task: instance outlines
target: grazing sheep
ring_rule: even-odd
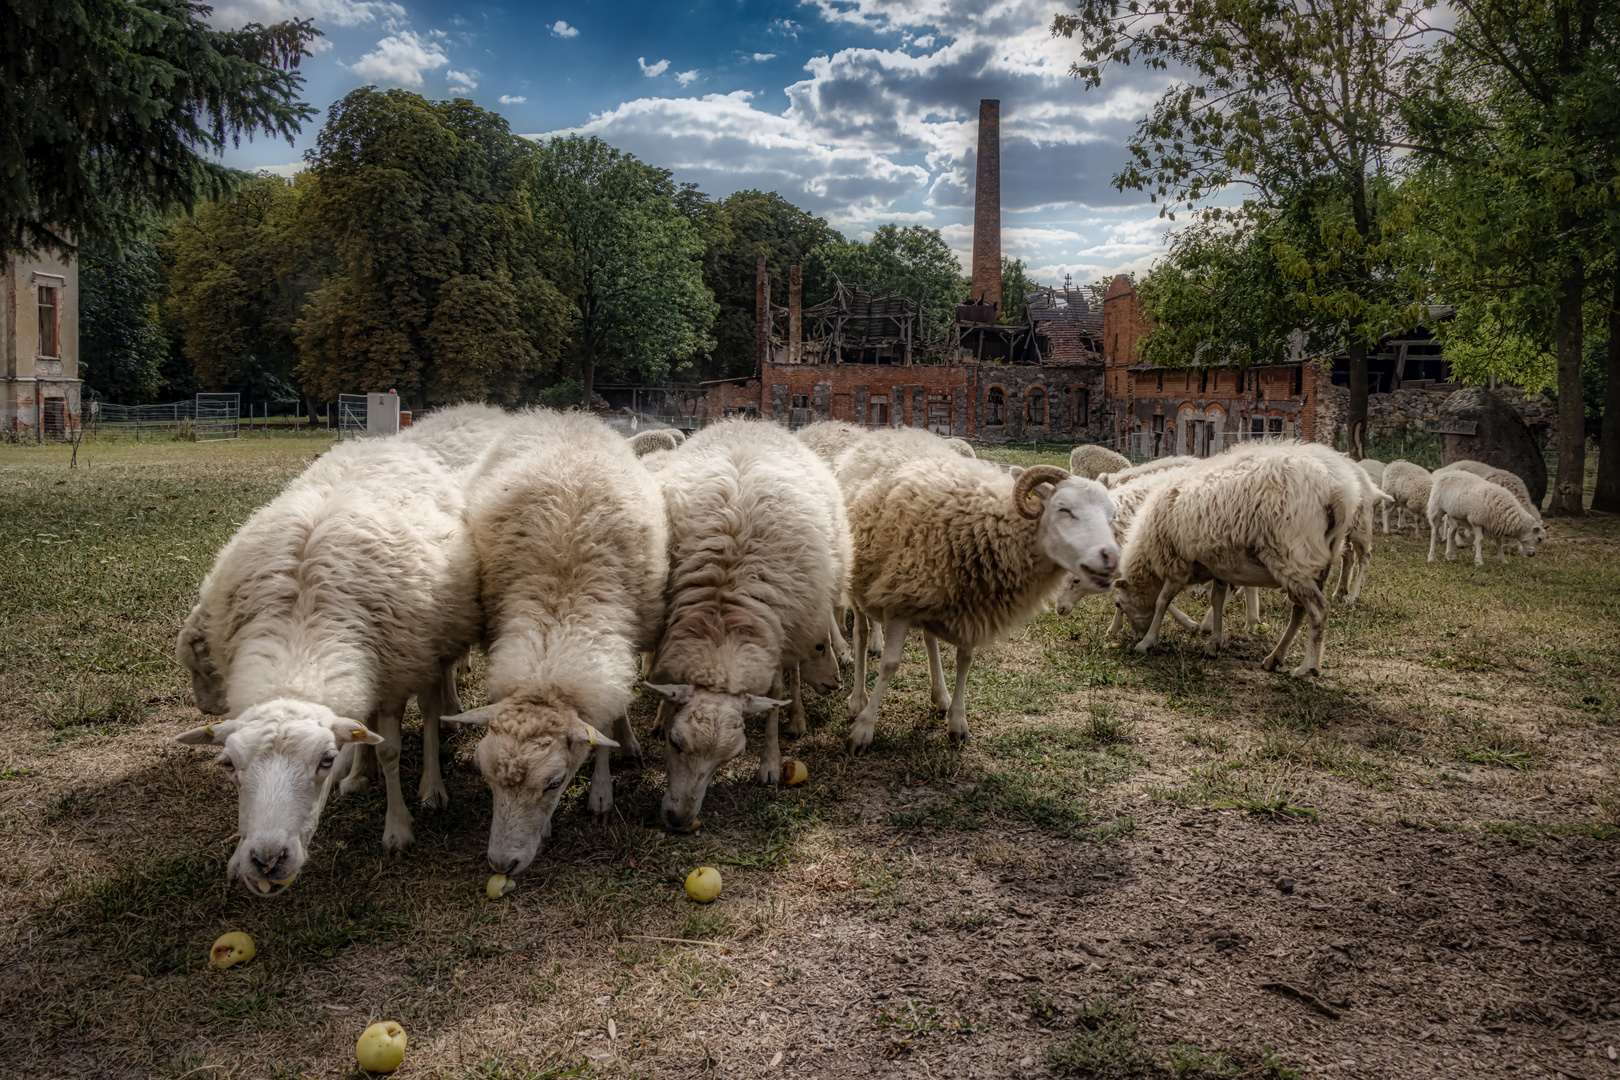
[[[1103,446],[1091,444],[1083,444],[1072,448],[1070,456],[1070,471],[1073,475],[1094,479],[1104,473],[1118,473],[1131,468],[1131,462],[1125,456]]]
[[[594,746],[597,764],[587,806],[600,816],[613,800],[608,751],[620,746],[631,759],[641,756],[625,714],[637,681],[637,653],[651,647],[661,629],[668,559],[664,504],[655,479],[635,458],[626,440],[591,415],[538,410],[523,417],[482,464],[470,487],[467,521],[479,556],[480,590],[488,622],[488,687],[491,704],[447,720],[488,725],[474,756],[494,796],[487,860],[497,873],[519,874],[535,860],[563,791]],[[614,725],[616,741],[600,733]]]
[[[1432,475],[1427,470],[1403,459],[1396,459],[1385,466],[1381,488],[1393,498],[1397,513],[1396,529],[1403,529],[1406,513],[1412,513],[1414,532],[1418,532],[1422,522],[1426,521],[1427,509],[1432,483]]]
[[[463,487],[437,457],[420,446],[389,439],[356,441],[333,448],[245,523],[221,552],[200,589],[199,603],[179,635],[177,655],[208,688],[198,703],[233,716],[181,734],[179,742],[224,747],[220,760],[239,788],[239,842],[227,870],[255,895],[271,895],[296,879],[335,775],[339,752],[357,743],[376,747],[389,798],[382,842],[393,852],[414,841],[399,778],[400,722],[414,691],[427,718],[455,710],[454,665],[479,638],[475,553],[465,531]],[[420,798],[427,806],[447,800],[439,774],[437,725],[429,723]],[[339,790],[352,791],[365,783],[359,760]],[[375,713],[376,733],[364,724]]]
[[[1118,563],[1118,548],[1108,528],[1116,507],[1103,486],[1049,465],[1027,468],[1016,481],[990,464],[938,455],[908,457],[877,473],[852,494],[848,507],[856,554],[850,592],[857,613],[856,678],[849,706],[855,718],[849,737],[850,750],[858,753],[870,745],[883,695],[899,667],[907,631],[914,625],[957,647],[955,691],[945,702],[936,645],[928,657],[936,702],[946,706],[951,742],[966,739],[965,694],[967,672],[975,651],[1017,628],[1033,616],[1066,573],[1086,579],[1089,592],[1104,592]],[[864,624],[862,615],[883,626],[885,645],[876,687],[868,697],[865,684]]]
[[[1141,637],[1136,649],[1145,653],[1157,643],[1162,620],[1172,600],[1189,583],[1211,579],[1212,631],[1204,653],[1217,656],[1223,637],[1221,615],[1229,585],[1281,588],[1294,603],[1293,615],[1281,639],[1261,667],[1273,671],[1283,660],[1304,618],[1310,619],[1304,660],[1293,675],[1319,674],[1328,602],[1322,590],[1353,519],[1357,490],[1324,462],[1291,446],[1258,446],[1241,454],[1220,455],[1198,468],[1175,474],[1156,487],[1138,512],[1129,535],[1115,589],[1115,600]]]
[[[1106,487],[1112,489],[1139,477],[1150,475],[1168,469],[1180,469],[1196,465],[1207,460],[1185,455],[1158,458],[1138,466],[1134,466],[1117,472],[1100,474],[1096,479]]]
[[[971,458],[977,458],[976,452],[971,443],[964,439],[953,437],[943,437],[943,441],[948,449],[962,457]]]
[[[1537,519],[1541,519],[1540,507],[1534,502],[1524,481],[1516,474],[1501,468],[1470,460],[1461,460],[1445,466],[1435,471],[1434,476],[1456,472],[1465,472],[1475,475],[1509,490],[1526,510],[1535,515]]]
[[[1370,458],[1364,458],[1358,464],[1367,474],[1375,486],[1382,487],[1383,479],[1386,463]],[[1389,525],[1388,504],[1381,506],[1383,532],[1386,537],[1389,533]]]
[[[796,432],[795,436],[830,466],[840,454],[865,438],[867,434],[867,429],[845,421],[826,420],[809,424]]]
[[[781,782],[778,718],[784,664],[792,679],[793,730],[803,733],[802,680],[824,695],[836,692],[842,683],[828,633],[835,607],[847,593],[851,548],[842,499],[830,468],[807,447],[776,424],[734,420],[707,428],[686,444],[662,475],[671,534],[667,624],[655,656],[649,688],[667,699],[659,714],[675,713],[664,724],[668,786],[662,805],[662,821],[672,832],[691,829],[717,768],[746,751],[745,716],[769,712],[758,778],[763,785]]]
[[[683,441],[677,437],[676,429],[648,429],[640,432],[630,437],[628,441],[631,448],[636,457],[641,458],[660,451],[670,451],[676,449]]]
[[[1466,471],[1436,473],[1426,513],[1431,529],[1430,563],[1435,560],[1436,539],[1443,533],[1446,539],[1446,559],[1455,559],[1457,526],[1467,525],[1473,533],[1476,566],[1484,566],[1482,546],[1485,539],[1495,540],[1499,562],[1507,564],[1503,541],[1510,539],[1515,541],[1521,554],[1532,558],[1546,538],[1545,527],[1534,513],[1524,507],[1508,489]]]

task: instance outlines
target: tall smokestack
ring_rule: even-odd
[[[982,99],[980,105],[972,263],[972,301],[999,305],[1001,295],[1000,196],[999,165],[999,99]]]

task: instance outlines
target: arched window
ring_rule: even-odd
[[[1026,396],[1027,408],[1027,425],[1040,427],[1046,425],[1046,413],[1047,409],[1046,392],[1042,387],[1037,386],[1029,389]]]
[[[986,393],[985,422],[987,426],[1001,426],[1005,424],[1005,398],[1004,391],[999,387],[990,387]]]

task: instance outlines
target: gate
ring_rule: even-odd
[[[240,439],[240,395],[233,393],[200,393],[196,396],[194,420],[194,437],[196,442]]]

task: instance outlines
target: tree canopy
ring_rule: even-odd
[[[80,337],[79,374],[88,390],[104,399],[138,402],[156,394],[164,384],[164,365],[170,345],[159,312],[167,291],[163,261],[156,245],[150,239],[139,238],[126,244],[121,252],[88,245],[80,246]]]
[[[869,241],[835,239],[815,249],[808,258],[805,273],[819,296],[830,293],[834,280],[863,286],[876,295],[901,295],[922,303],[924,331],[934,340],[942,340],[954,316],[954,305],[964,300],[969,286],[962,275],[960,264],[937,229],[889,224],[878,227]]]

